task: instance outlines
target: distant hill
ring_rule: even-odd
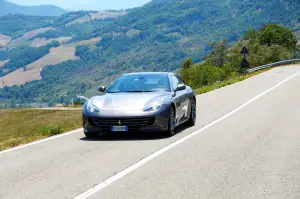
[[[63,9],[56,6],[51,5],[31,6],[21,6],[10,2],[5,0],[0,0],[0,16],[11,14],[23,14],[28,15],[47,16],[59,16],[65,13],[67,12]]]

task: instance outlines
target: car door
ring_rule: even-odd
[[[182,97],[182,105],[181,103],[182,109],[181,107],[183,114],[183,119],[185,119],[189,117],[188,114],[188,110],[190,102],[189,91],[188,87],[186,87],[185,90],[181,90],[184,91],[180,94],[182,94],[181,99]],[[180,85],[185,85],[185,84],[181,79],[181,78],[175,75],[175,76],[178,80]]]
[[[175,91],[175,95],[174,99],[176,107],[176,121],[178,122],[183,119],[187,116],[188,106],[188,102],[186,90]],[[184,84],[177,76],[173,75],[172,74],[171,79],[172,89],[175,90],[179,85],[183,85]]]

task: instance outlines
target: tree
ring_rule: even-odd
[[[214,66],[223,67],[226,61],[228,56],[227,57],[229,46],[228,41],[229,40],[225,39],[220,42],[221,43],[215,42],[217,41],[212,42],[211,47],[214,48],[214,51],[208,56],[204,58],[207,61],[212,65]]]
[[[287,48],[295,52],[297,41],[295,34],[289,29],[283,26],[276,24],[269,24],[265,25],[260,32],[260,42],[263,46],[264,45],[270,46],[275,44],[286,47]]]
[[[191,67],[194,63],[191,57],[190,57],[186,59],[185,59],[184,63],[181,65],[183,69],[187,69]]]
[[[186,59],[185,59],[184,63],[180,66],[182,67],[179,72],[179,74],[182,80],[186,83],[188,83],[189,82],[191,78],[190,74],[190,70],[188,69],[192,68],[190,67],[194,65],[194,63],[191,57],[190,57]]]
[[[250,30],[245,34],[243,43],[244,42],[250,52],[248,57],[248,61],[252,67],[279,61],[283,60],[292,59],[296,54],[296,38],[293,32],[289,29],[285,27],[275,24],[268,24],[258,31]],[[239,46],[237,50],[242,49]]]
[[[253,27],[249,28],[249,30],[245,33],[244,38],[244,40],[249,40],[251,38],[255,38],[257,35],[257,33]]]

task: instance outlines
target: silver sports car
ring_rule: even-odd
[[[102,134],[138,131],[158,131],[163,133],[167,136],[172,136],[176,127],[184,123],[193,126],[196,120],[196,100],[195,95],[192,89],[181,81],[177,76],[172,73],[165,73],[161,72],[157,73],[134,73],[122,75],[107,88],[103,86],[98,89],[105,94],[94,97],[85,103],[83,107],[83,126],[86,137],[94,137]]]

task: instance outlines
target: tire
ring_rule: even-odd
[[[88,132],[84,132],[84,133],[87,139],[88,138],[96,138],[97,137],[95,133]]]
[[[168,128],[166,132],[165,131],[165,135],[168,137],[172,137],[171,136],[175,135],[175,111],[173,107],[171,107],[169,111],[168,126]]]
[[[196,120],[196,102],[194,98],[193,98],[190,103],[190,106],[191,108],[189,120],[188,119],[187,125],[191,126],[195,126]]]

